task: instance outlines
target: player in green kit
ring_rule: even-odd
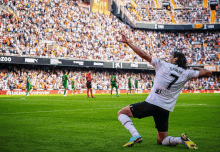
[[[130,94],[131,96],[132,94],[132,89],[131,76],[128,78],[128,87],[129,89],[129,90],[128,90],[127,91],[127,95],[128,93],[128,92],[130,90]]]
[[[116,89],[116,96],[119,97],[118,92],[118,88],[116,84],[116,75],[112,75],[111,78],[111,98],[112,96],[112,91],[115,86]]]
[[[66,95],[67,87],[67,83],[68,79],[67,72],[65,72],[65,73],[62,77],[62,81],[64,88],[64,96],[68,96]]]
[[[136,78],[135,81],[135,93],[138,93],[138,78]]]
[[[32,88],[31,83],[31,76],[30,78],[31,74],[32,73],[27,74],[30,76],[27,77],[26,90],[27,88],[26,95],[27,96],[29,96],[29,92]]]
[[[72,79],[71,84],[72,84],[72,88],[71,92],[73,95],[73,89],[75,91],[75,95],[76,93],[75,83],[74,79]]]

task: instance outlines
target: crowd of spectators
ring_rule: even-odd
[[[197,24],[202,23],[206,24],[210,23],[210,19],[211,13],[210,9],[206,8],[198,7],[194,7],[189,9],[188,8],[176,9],[172,11],[173,14],[176,20],[176,23],[179,24],[195,24],[195,23]]]
[[[175,3],[178,8],[194,7],[196,7],[200,6],[200,8],[203,4],[203,0],[174,0]]]
[[[0,76],[0,89],[26,89],[27,76],[31,76],[31,84],[33,89],[63,89],[62,81],[62,77],[65,72],[68,71],[68,78],[69,76],[68,85],[68,89],[71,89],[71,81],[74,80],[75,82],[76,89],[86,89],[86,74],[88,71],[88,69],[70,68],[64,68],[62,69],[54,67],[43,67],[39,68],[30,66],[23,67],[25,66],[12,65],[14,66],[9,66],[5,69],[1,69]],[[125,71],[118,71],[116,72],[101,70],[102,71],[92,70],[92,88],[96,90],[109,90],[111,85],[110,78],[113,74],[117,76],[117,84],[120,89],[127,89],[128,85],[128,79],[131,75],[132,78],[133,88],[135,79],[139,79],[139,89],[150,89],[152,86],[152,81],[155,79],[153,74],[140,73],[136,73]]]
[[[13,65],[1,70],[0,77],[0,89],[26,89],[26,84],[27,78],[31,73],[31,84],[33,89],[42,89],[46,90],[51,89],[63,89],[62,80],[62,75],[66,72],[63,70],[67,70],[69,79],[68,82],[68,89],[71,89],[71,81],[74,80],[76,89],[86,89],[86,79],[85,75],[89,69],[69,68],[63,68],[63,69],[55,67],[40,67],[42,68],[29,66],[24,67],[24,66]],[[116,72],[103,70],[92,70],[92,88],[96,90],[110,90],[111,85],[110,80],[111,75],[115,74],[117,77],[117,84],[120,89],[128,89],[128,78],[131,77],[132,79],[132,88],[134,88],[134,83],[135,79],[139,79],[139,89],[145,90],[153,88],[152,87],[155,76],[154,73],[139,71],[134,72],[121,70]],[[213,74],[213,76],[209,78],[204,78],[206,77],[194,79],[190,81],[185,85],[184,89],[189,90],[219,89],[220,85],[220,76]]]
[[[13,0],[6,3],[5,4],[11,8],[16,15],[14,15],[4,10],[0,10],[0,22],[1,26],[0,31],[0,54],[7,55],[29,56],[33,56],[57,58],[61,57],[78,59],[132,62],[143,62],[143,60],[137,55],[125,44],[120,44],[115,40],[119,36],[118,32],[122,31],[127,35],[130,40],[153,56],[166,60],[170,56],[173,51],[179,51],[185,53],[188,61],[188,65],[212,64],[210,63],[219,64],[218,52],[220,48],[220,31],[190,32],[180,32],[152,31],[134,30],[114,16],[106,16],[95,13],[91,13],[88,8],[81,7],[73,1],[52,0],[52,1],[25,0],[23,1]],[[199,48],[190,44],[194,41],[201,41],[202,43]],[[157,20],[160,18],[154,18],[151,20]],[[153,10],[148,13],[152,14]]]
[[[201,0],[187,0],[175,1],[177,8],[172,10],[171,12],[168,12],[167,9],[163,8],[162,2],[170,2],[170,0],[162,1],[158,0],[158,7],[155,6],[155,1],[151,0],[144,1],[142,0],[135,0],[136,6],[132,3],[128,3],[125,5],[126,9],[130,12],[134,19],[138,21],[144,21],[150,23],[170,24],[174,23],[181,24],[198,24],[202,23],[206,24],[210,23],[211,13],[211,11],[209,7],[207,8],[203,7],[203,1]],[[216,22],[219,22],[219,18],[218,11],[216,11]],[[174,17],[175,22],[170,18]]]
[[[216,21],[214,22],[219,23],[220,23],[220,6],[218,6],[216,10]],[[220,5],[220,4],[219,3],[219,5]]]

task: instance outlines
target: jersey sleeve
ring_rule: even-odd
[[[195,70],[188,70],[188,79],[190,79],[194,78],[199,77],[199,71]]]
[[[161,66],[163,61],[157,58],[152,57],[151,63],[152,65],[155,69],[156,70],[160,68]]]

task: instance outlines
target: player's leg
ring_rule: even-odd
[[[91,97],[94,98],[93,94],[92,93],[92,88],[90,88]]]
[[[27,86],[26,96],[28,96],[29,90],[29,88]]]
[[[132,120],[129,118],[134,116],[133,115],[130,109],[130,106],[127,106],[123,108],[118,112],[118,119],[126,129],[130,132],[132,136],[129,141],[129,142],[124,145],[125,146],[130,147],[134,145],[135,143],[143,141],[142,140],[142,138],[134,126]]]
[[[65,85],[64,90],[64,96],[66,96],[66,91],[67,89]]]
[[[168,128],[169,113],[170,112],[166,110],[159,107],[156,107],[155,114],[153,115],[157,130],[158,130],[157,137],[157,143],[161,145],[174,146],[178,144],[181,144],[182,142],[181,138],[179,137],[177,137],[167,136]]]
[[[30,88],[29,84],[27,84],[26,89],[27,89],[26,94],[26,96],[29,96],[29,92]]]
[[[142,118],[150,116],[153,116],[148,112],[150,107],[148,107],[148,103],[144,101],[145,102],[141,102],[133,104],[132,104],[121,109],[118,113],[118,119],[127,130],[131,133],[132,137],[131,137],[129,142],[124,145],[124,146],[128,146],[128,147],[132,146],[136,143],[140,143],[142,141],[142,137],[141,136],[136,129],[133,124],[132,119],[131,121],[130,117],[139,118],[139,119]]]
[[[92,91],[92,86],[90,81],[89,83],[89,88],[91,95],[92,98],[94,98]]]
[[[133,86],[129,85],[130,95],[132,95],[132,91],[131,87]]]
[[[119,97],[118,92],[118,88],[116,84],[115,83],[116,92],[116,96]]]
[[[73,96],[73,90],[74,88],[72,86],[71,93]]]
[[[74,87],[75,95],[76,93],[76,88]]]
[[[87,82],[87,98],[89,98],[89,82]]]
[[[111,83],[111,98],[112,96],[113,85]]]

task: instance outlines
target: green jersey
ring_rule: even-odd
[[[68,76],[64,74],[62,77],[62,80],[63,84],[67,84]]]
[[[128,78],[128,84],[131,84],[131,78],[132,77]]]
[[[138,80],[136,78],[135,83],[135,85],[138,85]]]
[[[71,83],[73,87],[75,85],[75,81],[73,81]]]
[[[31,83],[31,78],[29,77],[27,77],[27,85],[30,85]]]
[[[111,84],[116,84],[116,75],[112,75],[111,78]]]

